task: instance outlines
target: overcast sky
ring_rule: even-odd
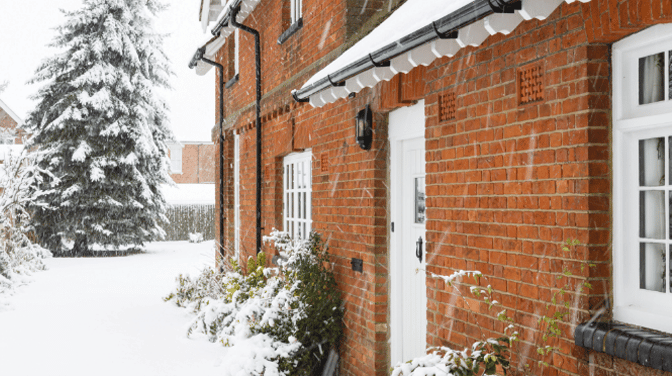
[[[28,97],[34,94],[40,86],[26,84],[42,60],[55,54],[56,50],[47,46],[56,34],[54,27],[63,24],[64,18],[59,9],[74,10],[82,6],[83,0],[0,0],[0,82],[9,81],[9,86],[0,97],[22,120],[34,105]],[[188,69],[187,64],[198,46],[206,39],[198,22],[199,0],[163,0],[170,5],[168,10],[162,13],[156,23],[157,31],[171,34],[165,41],[164,50],[171,60],[176,76],[172,78],[173,91],[161,93],[170,105],[172,126],[178,139],[184,141],[210,141],[210,130],[215,123],[214,114],[215,103],[214,92],[214,69],[204,76],[197,76],[193,70]]]

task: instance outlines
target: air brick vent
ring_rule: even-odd
[[[439,122],[443,122],[451,120],[456,118],[456,100],[454,92],[446,92],[446,93],[439,95]]]

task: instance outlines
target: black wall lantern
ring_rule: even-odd
[[[372,127],[372,113],[369,105],[367,105],[366,108],[358,112],[356,119],[356,140],[360,147],[364,150],[370,150],[372,143],[373,132]]]

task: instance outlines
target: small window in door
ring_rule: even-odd
[[[425,202],[426,198],[425,191],[425,177],[419,177],[415,179],[415,191],[415,223],[420,224],[425,223],[425,216],[426,206]]]

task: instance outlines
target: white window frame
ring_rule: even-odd
[[[615,320],[672,333],[672,293],[669,286],[670,257],[669,251],[672,247],[669,225],[665,225],[665,236],[663,240],[645,240],[650,243],[666,244],[667,248],[665,269],[668,276],[665,293],[640,289],[640,272],[639,243],[646,241],[639,237],[640,220],[639,203],[639,140],[661,137],[665,139],[665,153],[663,160],[667,161],[664,186],[654,188],[664,191],[667,202],[672,191],[672,178],[670,174],[670,146],[669,139],[672,135],[672,102],[669,98],[669,80],[665,85],[664,101],[639,105],[639,58],[664,51],[666,78],[669,74],[669,56],[672,49],[672,23],[652,27],[614,44],[612,57],[613,77],[613,203],[613,268],[614,302],[613,316]],[[665,205],[665,217],[669,222],[670,214],[669,205]]]
[[[290,0],[291,8],[291,23],[292,25],[298,22],[302,17],[302,0]]]
[[[234,134],[234,164],[233,168],[234,178],[234,256],[236,260],[239,260],[241,241],[241,228],[240,219],[241,221],[240,211],[241,207],[240,202],[240,137],[238,134]]]
[[[179,143],[174,143],[169,146],[170,150],[171,170],[171,174],[182,174],[183,172],[182,168],[183,162],[182,149],[184,146]]]
[[[312,225],[311,213],[312,209],[312,151],[309,149],[303,152],[290,154],[285,157],[283,161],[283,229],[293,237],[307,239],[311,231]]]

